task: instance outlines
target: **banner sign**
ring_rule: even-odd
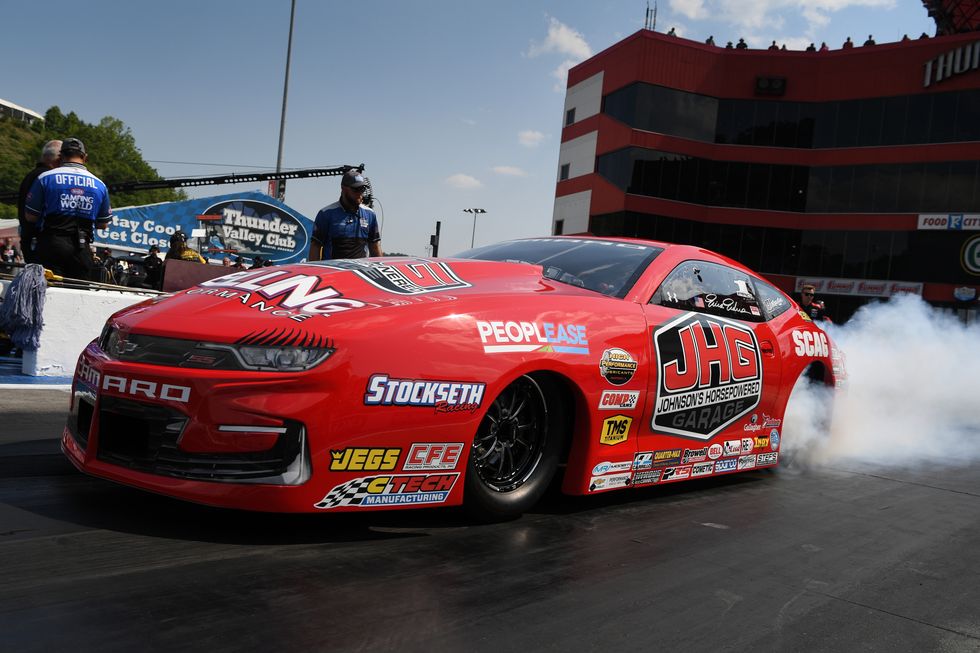
[[[813,285],[817,294],[877,297],[888,297],[899,294],[914,294],[921,295],[923,291],[923,284],[910,282],[861,279],[797,277],[795,289],[798,293],[804,284]]]
[[[964,214],[920,214],[918,217],[918,230],[950,230],[973,231],[980,230],[980,214]]]
[[[247,192],[228,195],[125,208],[115,211],[108,229],[96,231],[95,246],[135,251],[146,251],[152,245],[157,245],[164,254],[169,248],[169,238],[178,228],[190,236],[195,230],[203,230],[204,237],[188,239],[189,244],[206,258],[220,260],[225,256],[241,256],[250,261],[257,255],[276,264],[300,262],[307,257],[313,222],[277,200],[261,192]]]

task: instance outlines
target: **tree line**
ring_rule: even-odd
[[[88,168],[108,185],[131,181],[150,181],[162,178],[143,158],[130,129],[119,119],[109,116],[103,117],[97,125],[83,121],[73,112],[65,114],[55,105],[45,112],[45,120],[31,125],[9,117],[0,118],[0,194],[16,193],[23,178],[36,163],[44,143],[50,140],[74,137],[81,139],[85,145],[89,156]],[[168,189],[149,190],[112,194],[111,201],[113,207],[120,207],[186,199],[186,195],[182,190]],[[0,203],[0,219],[16,217],[16,205]]]

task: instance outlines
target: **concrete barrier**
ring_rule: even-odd
[[[123,292],[107,290],[82,290],[47,287],[43,316],[44,324],[40,338],[40,346],[37,351],[24,351],[22,367],[22,373],[31,376],[72,376],[80,353],[88,343],[99,335],[107,318],[118,310],[145,300],[154,295],[135,292]],[[0,297],[5,294],[10,281],[0,281]]]

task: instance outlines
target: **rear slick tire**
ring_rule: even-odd
[[[504,521],[516,518],[535,505],[546,491],[557,469],[563,446],[566,420],[556,382],[547,378],[524,375],[507,386],[491,404],[479,426],[473,441],[467,465],[464,499],[464,507],[471,517],[482,522]]]

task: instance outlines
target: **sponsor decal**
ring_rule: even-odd
[[[603,475],[611,473],[616,473],[628,471],[633,468],[633,461],[626,461],[622,462],[602,462],[598,464],[593,468],[592,473],[595,476]]]
[[[633,409],[637,406],[639,395],[639,391],[626,391],[604,390],[601,395],[600,401],[598,406],[599,410],[629,410]]]
[[[368,303],[348,298],[316,276],[291,273],[285,270],[258,269],[237,272],[203,282],[197,287],[189,290],[185,293],[211,295],[226,299],[236,299],[246,307],[276,316],[288,317],[297,321],[302,321],[315,315],[327,317],[334,313],[370,306]]]
[[[102,374],[101,379],[101,384],[97,387],[102,391],[139,398],[153,399],[181,403],[188,403],[191,393],[191,388],[189,387],[128,378],[106,374]],[[90,378],[94,376],[97,384],[99,373],[90,367],[82,374]]]
[[[745,455],[738,458],[737,464],[737,468],[740,470],[755,468],[756,464],[756,455]]]
[[[631,473],[624,473],[620,474],[593,477],[590,482],[589,491],[592,492],[602,490],[606,490],[629,486],[631,482]]]
[[[686,466],[665,468],[662,478],[662,482],[665,482],[679,480],[690,478],[691,472],[691,465]]]
[[[633,486],[646,485],[657,483],[660,479],[663,470],[655,469],[656,470],[644,471],[635,473],[633,479]]]
[[[485,353],[536,352],[550,352],[574,354],[589,354],[587,331],[584,325],[529,322],[523,321],[477,321],[477,327]]]
[[[624,442],[628,439],[628,435],[632,421],[631,417],[624,415],[617,415],[605,419],[603,422],[602,432],[600,438],[600,443],[608,445],[615,445]]]
[[[626,384],[632,379],[637,368],[637,363],[631,355],[623,349],[613,348],[604,350],[600,360],[599,367],[600,374],[611,384],[618,386]]]
[[[769,447],[770,443],[770,436],[756,436],[754,439],[754,449],[765,449]]]
[[[970,275],[980,275],[980,236],[975,236],[965,242],[962,248],[961,257],[962,266]]]
[[[759,346],[754,332],[742,324],[723,318],[688,312],[656,329],[653,335],[654,347],[660,366],[655,407],[651,425],[651,430],[703,440],[707,440],[754,409],[759,403],[762,387],[762,366]]]
[[[953,296],[957,301],[966,302],[973,301],[977,296],[977,292],[976,288],[962,286],[954,289]]]
[[[947,51],[928,61],[924,65],[924,75],[923,88],[928,87],[932,84],[954,76],[976,70],[980,67],[980,39]]]
[[[805,312],[801,310],[797,312],[803,320],[807,322],[812,322],[812,318]]]
[[[653,452],[653,457],[652,461],[655,466],[672,465],[680,462],[682,450],[678,448],[679,449],[660,450]]]
[[[356,478],[336,486],[327,493],[314,507],[325,510],[346,506],[371,507],[376,506],[432,504],[441,503],[446,501],[460,473],[397,475],[381,475]]]
[[[759,431],[762,427],[758,422],[758,415],[754,413],[750,416],[749,423],[743,426],[743,431],[748,432],[752,432]]]
[[[716,460],[723,455],[723,445],[715,443],[708,447],[708,458],[711,460]]]
[[[245,256],[261,255],[274,262],[289,259],[295,252],[308,250],[308,239],[305,228],[301,222],[287,212],[271,204],[246,200],[233,200],[211,205],[202,212],[206,216],[220,216],[220,220],[208,221],[203,225],[207,232],[205,249],[234,250]]]
[[[742,445],[742,440],[731,440],[724,442],[724,446],[723,455],[727,456],[734,455],[738,455],[741,453]]]
[[[691,473],[692,477],[706,476],[712,474],[714,470],[714,463],[709,461],[710,462],[702,462],[693,465]]]
[[[920,214],[918,217],[918,230],[946,230],[961,231],[980,230],[980,214]]]
[[[741,454],[747,454],[752,452],[754,448],[755,444],[753,438],[741,438]]]
[[[394,379],[385,374],[374,374],[369,379],[363,400],[365,405],[377,405],[433,407],[436,413],[463,412],[473,412],[481,406],[486,384],[468,382],[407,379]]]
[[[650,469],[653,465],[653,452],[641,452],[634,455],[633,468],[635,470],[641,470]]]
[[[778,460],[778,452],[769,452],[767,453],[758,454],[756,461],[758,466],[771,465],[776,464]]]
[[[826,357],[830,355],[830,350],[826,334],[822,332],[817,333],[809,331],[797,331],[792,332],[792,337],[795,345],[794,350],[795,355],[799,356],[814,357]]]
[[[715,462],[715,473],[719,473],[724,472],[733,471],[737,469],[737,459],[733,458],[721,460]]]
[[[799,291],[804,283],[813,284],[818,293],[854,296],[887,297],[900,293],[923,294],[923,283],[879,280],[827,278],[797,277],[795,290]]]
[[[389,471],[394,470],[400,457],[401,449],[395,448],[348,448],[340,450],[330,450],[331,459],[330,466],[330,471]]]
[[[767,428],[778,427],[781,425],[781,419],[773,418],[763,412],[763,428]]]
[[[400,295],[417,295],[472,286],[460,278],[452,269],[448,263],[415,258],[395,261],[364,261],[353,259],[332,260],[314,263],[327,268],[352,271],[363,280],[384,291]]]
[[[403,465],[403,471],[426,471],[455,470],[460,458],[464,447],[464,443],[415,443],[411,447]]]
[[[699,449],[689,449],[685,450],[681,463],[701,462],[706,460],[708,452],[708,447],[704,447]]]
[[[773,429],[770,434],[770,446],[773,451],[778,450],[780,442],[780,435],[778,430]]]

